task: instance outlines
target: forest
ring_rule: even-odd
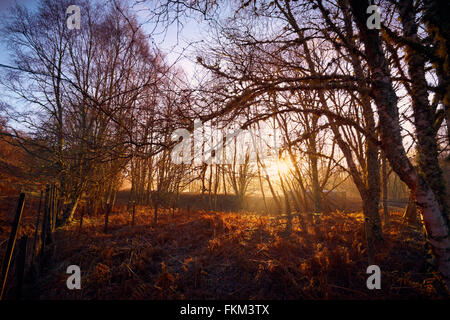
[[[0,39],[0,217],[1,300],[366,300],[417,299],[448,300],[450,296],[450,19],[450,1],[444,0],[26,0],[1,4]]]

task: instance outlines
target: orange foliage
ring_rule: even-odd
[[[351,214],[337,213],[326,214],[313,224],[310,220],[303,230],[297,217],[293,217],[291,233],[286,231],[286,221],[259,215],[199,211],[190,213],[178,210],[173,219],[171,212],[162,210],[158,224],[153,225],[153,209],[138,207],[136,211],[136,225],[131,227],[131,214],[116,209],[110,217],[110,233],[103,234],[104,217],[85,217],[81,234],[77,220],[71,225],[57,229],[55,236],[57,248],[45,276],[40,282],[40,298],[51,299],[305,299],[336,299],[443,298],[447,297],[437,272],[427,269],[422,231],[405,226],[401,219],[401,213],[394,213],[388,226],[384,227],[385,239],[384,244],[376,250],[376,262],[382,270],[382,290],[369,290],[366,286],[366,269],[368,265],[362,225],[362,215],[358,213]],[[80,265],[82,272],[82,289],[75,294],[65,287],[65,268],[72,264]]]

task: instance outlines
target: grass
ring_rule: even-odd
[[[80,234],[78,214],[72,224],[58,229],[55,234],[55,247],[37,281],[33,283],[28,298],[39,299],[412,299],[416,298],[439,299],[448,298],[437,272],[425,260],[425,240],[421,229],[405,226],[399,212],[392,213],[390,223],[384,227],[384,242],[376,251],[375,261],[382,271],[382,290],[369,290],[366,286],[366,269],[368,265],[364,243],[363,218],[361,213],[346,214],[338,212],[324,215],[317,221],[293,219],[291,232],[286,232],[286,221],[247,213],[231,213],[200,211],[189,212],[178,210],[173,218],[171,210],[162,210],[158,224],[153,225],[153,211],[149,208],[137,207],[135,227],[130,225],[131,217],[122,207],[117,207],[110,217],[109,234],[103,233],[104,217],[86,217]],[[66,267],[73,264],[80,266],[82,273],[82,290],[68,290],[66,286]]]

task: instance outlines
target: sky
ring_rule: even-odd
[[[206,23],[202,23],[199,19],[192,19],[182,19],[183,29],[178,29],[176,24],[171,25],[168,29],[166,33],[156,32],[152,32],[154,25],[148,22],[142,25],[144,32],[148,34],[154,45],[164,52],[166,55],[167,62],[171,65],[177,61],[177,66],[183,69],[188,79],[191,83],[195,83],[195,79],[196,73],[199,68],[191,55],[194,47],[191,43],[205,39],[209,39],[206,35]],[[0,19],[7,14],[8,9],[16,3],[23,5],[32,10],[36,8],[39,0],[0,0]],[[147,0],[147,2],[140,6],[136,6],[132,7],[141,22],[148,20],[148,13],[145,9],[155,3],[154,0]],[[0,63],[8,65],[13,65],[4,42],[0,38]],[[81,15],[83,13],[81,7]],[[227,8],[222,10],[228,10]]]
[[[176,25],[172,25],[165,34],[159,33],[153,33],[152,38],[154,44],[167,55],[167,60],[170,65],[175,62],[184,69],[188,76],[192,76],[195,71],[195,62],[191,61],[188,57],[180,57],[182,52],[186,53],[192,46],[188,45],[193,41],[198,41],[201,37],[202,32],[200,32],[201,24],[194,19],[184,20],[184,27],[178,31]],[[6,15],[9,9],[17,3],[25,6],[30,9],[35,9],[39,0],[0,0],[0,17]],[[12,64],[5,44],[0,38],[0,63],[7,64]],[[144,21],[146,17],[145,9],[144,5],[140,7],[133,7],[140,20]],[[143,25],[143,31],[149,34],[153,28],[153,24],[147,23]],[[150,4],[152,0],[148,0]],[[187,48],[188,50],[183,50]]]
[[[0,0],[0,10],[3,10],[8,7],[12,5],[17,1],[15,0]],[[33,2],[33,0],[16,0],[20,3],[26,3]]]
[[[184,22],[183,28],[178,29],[176,25],[171,25],[165,33],[157,33],[153,32],[151,36],[154,44],[167,55],[166,58],[168,63],[171,65],[175,63],[184,70],[189,79],[194,78],[197,66],[194,58],[192,55],[194,48],[194,43],[201,40],[204,33],[203,28],[204,26],[193,19],[190,19]],[[143,29],[145,33],[150,34],[153,29],[153,25],[150,23],[143,24]],[[142,14],[138,14],[139,18]]]
[[[175,25],[170,26],[166,33],[158,32],[151,32],[155,28],[151,23],[147,22],[142,25],[142,30],[149,35],[150,42],[165,54],[167,63],[183,69],[188,81],[195,83],[196,68],[198,68],[194,59],[188,57],[188,52],[192,52],[193,46],[189,44],[202,38],[201,23],[193,19],[183,19],[184,28],[180,29]],[[36,9],[40,0],[0,0],[0,20],[8,15],[8,10],[17,3],[31,10]],[[7,44],[0,37],[0,64],[15,66],[7,49]],[[148,12],[144,11],[145,7],[131,7],[136,14],[140,22],[148,21]],[[20,101],[4,95],[0,98],[5,102],[12,105],[19,109],[27,108]],[[20,129],[27,130],[19,123],[14,122],[14,119],[10,118],[10,124],[15,126]],[[146,0],[150,3],[155,0]],[[84,13],[81,7],[81,15]]]
[[[6,15],[9,9],[17,3],[25,6],[31,9],[35,8],[37,0],[0,0],[0,18]],[[2,39],[0,39],[0,63],[6,64],[10,64],[11,63],[6,46]]]

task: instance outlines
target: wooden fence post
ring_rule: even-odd
[[[49,194],[48,206],[48,210],[47,225],[48,223],[47,236],[50,234],[52,227],[53,209],[53,185],[50,185]]]
[[[51,189],[51,217],[50,232],[52,232],[54,231],[55,221],[55,184],[52,184]]]
[[[48,207],[49,197],[50,187],[47,183],[46,188],[44,202],[43,219],[41,235],[41,242],[42,240],[41,247],[41,254],[44,252],[46,239],[47,230],[48,218]]]
[[[112,208],[112,204],[110,202],[107,206],[107,207],[105,215],[105,221],[104,232],[105,234],[108,233],[108,229],[109,217],[110,212]]]
[[[22,296],[22,292],[23,280],[25,272],[26,264],[27,251],[28,235],[27,237],[26,235],[21,238],[19,246],[18,260],[17,265],[18,270],[17,283],[17,300],[20,300]]]
[[[82,211],[81,214],[80,221],[79,230],[79,234],[81,234],[83,221],[84,215],[86,210],[86,206],[84,206]]]
[[[56,225],[58,213],[58,190],[56,184],[54,184],[54,191],[53,208],[53,218],[52,231],[54,232],[56,229]]]
[[[135,203],[133,200],[132,213],[132,221],[131,225],[134,226],[135,222]]]
[[[54,184],[52,185],[52,189],[51,196],[52,194],[51,201],[51,219],[50,232],[54,232],[56,224],[56,185]]]
[[[25,193],[21,193],[19,199],[15,217],[14,220],[11,231],[10,236],[5,254],[2,266],[2,271],[0,281],[1,288],[0,295],[0,300],[2,300],[5,288],[12,255],[13,254],[16,238],[22,215],[25,197]]]
[[[32,258],[32,263],[33,263],[36,251],[36,246],[38,233],[39,227],[40,218],[41,208],[43,196],[43,190],[41,190],[40,198],[37,216],[35,228],[35,232],[33,241]]]
[[[56,223],[58,224],[61,218],[60,217],[62,210],[63,202],[63,198],[61,197],[61,193],[58,193],[57,209],[56,214]]]

